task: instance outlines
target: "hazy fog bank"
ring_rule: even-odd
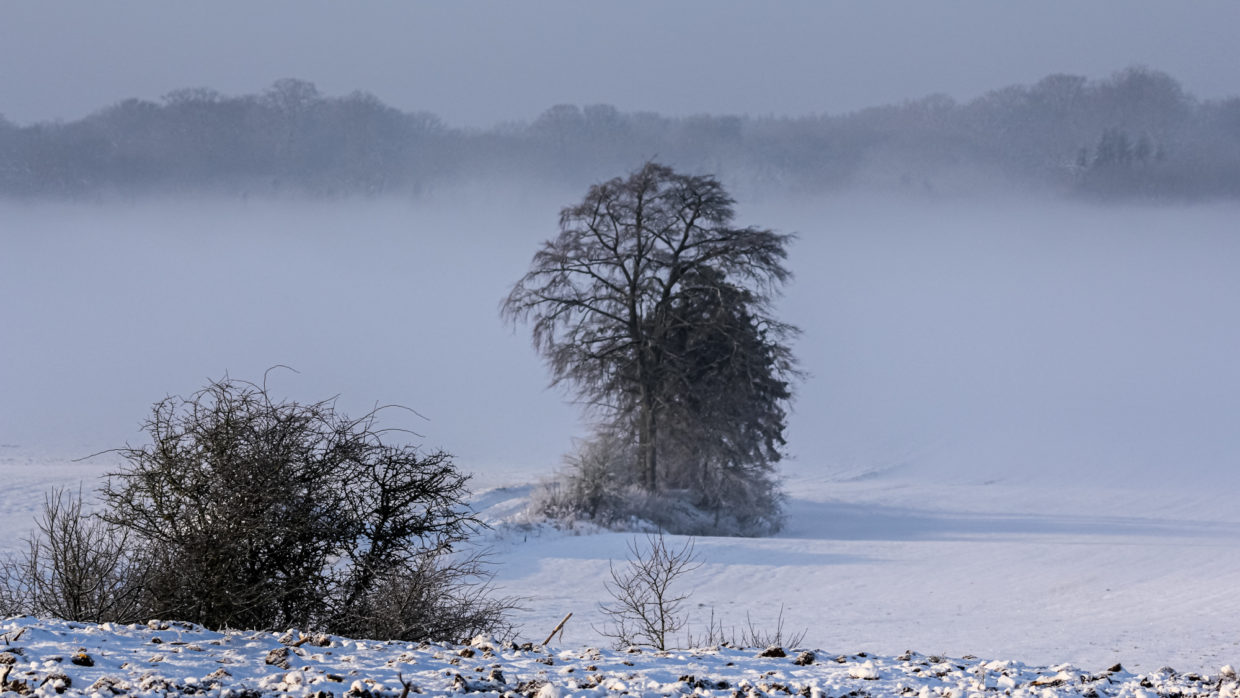
[[[928,475],[968,479],[1112,478],[1199,484],[1229,475],[1240,456],[1240,331],[1232,320],[1240,294],[1236,205],[1180,207],[1094,206],[1037,200],[973,201],[847,197],[810,202],[740,204],[741,221],[800,234],[789,259],[796,275],[781,308],[805,332],[795,348],[810,378],[801,386],[788,436],[795,467],[851,470],[905,467]],[[496,307],[541,240],[555,234],[558,209],[580,195],[469,191],[419,203],[391,200],[288,204],[207,201],[135,205],[0,205],[5,225],[0,271],[0,409],[0,443],[77,455],[143,438],[136,428],[153,402],[169,393],[187,393],[224,374],[255,380],[276,363],[301,370],[271,374],[275,394],[314,400],[337,394],[345,411],[358,413],[378,402],[407,404],[430,421],[393,411],[393,425],[418,430],[427,445],[455,452],[467,469],[506,465],[526,471],[552,468],[580,430],[575,409],[546,387],[546,375],[524,334],[502,325]]]

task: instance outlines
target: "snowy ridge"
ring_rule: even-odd
[[[1133,674],[1118,666],[1090,672],[1066,664],[1048,667],[970,657],[950,658],[909,652],[893,657],[770,648],[764,650],[718,647],[680,651],[569,649],[508,644],[478,637],[470,646],[367,641],[292,632],[213,632],[188,624],[153,621],[146,625],[97,625],[21,617],[4,620],[0,667],[6,694],[81,695],[354,696],[460,695],[495,696],[708,695],[729,696],[961,696],[983,694],[1018,696],[1140,696],[1167,695],[1240,696],[1240,683],[1230,666],[1210,675],[1180,674],[1167,667],[1149,674]]]

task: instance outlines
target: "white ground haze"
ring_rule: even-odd
[[[791,625],[809,628],[807,643],[840,651],[969,653],[1051,664],[1066,659],[1099,670],[1105,662],[1211,670],[1238,659],[1233,631],[1240,571],[1240,517],[1233,504],[1240,458],[1240,330],[1233,321],[1240,290],[1238,206],[1097,206],[1046,200],[891,199],[849,197],[812,202],[760,201],[740,206],[741,222],[800,234],[789,256],[796,276],[780,306],[786,319],[805,329],[795,348],[810,378],[801,386],[788,435],[789,526],[771,540],[705,540],[696,601],[739,624],[748,610],[765,623],[785,603]],[[582,192],[498,193],[481,188],[417,202],[206,202],[0,206],[0,463],[6,484],[0,519],[11,549],[48,485],[76,483],[114,466],[107,455],[72,465],[66,460],[143,438],[137,427],[152,403],[166,394],[185,394],[224,374],[257,381],[272,364],[289,364],[301,373],[272,372],[272,392],[304,400],[336,395],[351,414],[388,402],[415,407],[428,421],[394,410],[389,423],[417,430],[428,447],[444,447],[475,475],[480,505],[495,521],[517,513],[532,481],[550,472],[583,428],[528,346],[527,332],[502,325],[497,305],[541,241],[554,234],[558,210]],[[623,557],[624,534],[567,535],[503,530],[494,542],[505,588],[531,598],[522,617],[532,639],[570,609],[579,614],[565,641],[598,642],[589,624],[609,558]]]

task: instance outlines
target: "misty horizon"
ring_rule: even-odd
[[[1034,197],[974,203],[850,196],[821,201],[740,202],[740,222],[798,234],[788,260],[795,277],[778,306],[782,317],[805,330],[793,348],[810,377],[797,391],[788,437],[792,473],[910,469],[927,477],[979,480],[1158,482],[1171,472],[1179,486],[1231,481],[1240,445],[1235,435],[1238,333],[1225,322],[1240,293],[1228,266],[1238,253],[1234,202],[1190,207],[1097,206]],[[547,388],[547,374],[523,334],[499,321],[497,305],[541,241],[553,235],[558,208],[576,195],[559,191],[503,193],[491,187],[425,201],[278,202],[173,201],[140,204],[2,204],[0,214],[23,234],[6,233],[0,290],[14,302],[0,316],[8,341],[1,373],[0,438],[9,458],[46,450],[74,458],[141,438],[138,428],[150,405],[166,394],[186,394],[223,375],[254,381],[277,363],[299,370],[270,375],[275,394],[308,401],[339,395],[346,414],[389,403],[407,405],[428,419],[394,411],[387,419],[422,436],[412,440],[456,453],[464,468],[550,474],[585,430],[566,394]],[[488,206],[469,205],[487,191]]]
[[[403,112],[364,92],[328,97],[309,81],[281,78],[261,93],[229,97],[208,88],[177,89],[157,103],[129,98],[79,120],[20,127],[0,121],[0,196],[66,198],[206,193],[235,197],[299,195],[314,198],[389,195],[416,198],[432,190],[474,182],[517,181],[576,188],[627,172],[652,156],[682,170],[715,174],[744,196],[818,195],[854,189],[941,195],[1041,191],[1095,199],[1191,200],[1240,197],[1240,98],[1200,101],[1169,73],[1132,66],[1098,81],[1067,74],[1050,74],[1029,85],[1012,85],[961,103],[941,94],[834,116],[801,117],[665,116],[649,112],[624,112],[608,104],[552,106],[534,120],[484,130],[454,129],[432,114]]]

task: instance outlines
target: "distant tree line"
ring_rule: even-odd
[[[1197,100],[1165,73],[1135,66],[1098,81],[1070,75],[1052,75],[1034,84],[997,89],[964,104],[940,95],[843,114],[796,117],[713,116],[667,117],[652,113],[624,113],[609,105],[552,107],[532,122],[504,124],[488,130],[453,129],[431,114],[402,112],[363,92],[327,98],[309,82],[284,78],[259,95],[232,97],[207,89],[176,90],[156,102],[131,98],[75,121],[18,126],[0,117],[0,195],[11,197],[81,197],[191,191],[240,196],[304,195],[322,197],[393,194],[408,196],[484,177],[580,187],[654,157],[683,171],[714,172],[731,187],[748,195],[771,193],[811,194],[851,187],[906,189],[925,192],[961,192],[1002,182],[1054,191],[1106,197],[1196,198],[1240,196],[1240,98]]]

